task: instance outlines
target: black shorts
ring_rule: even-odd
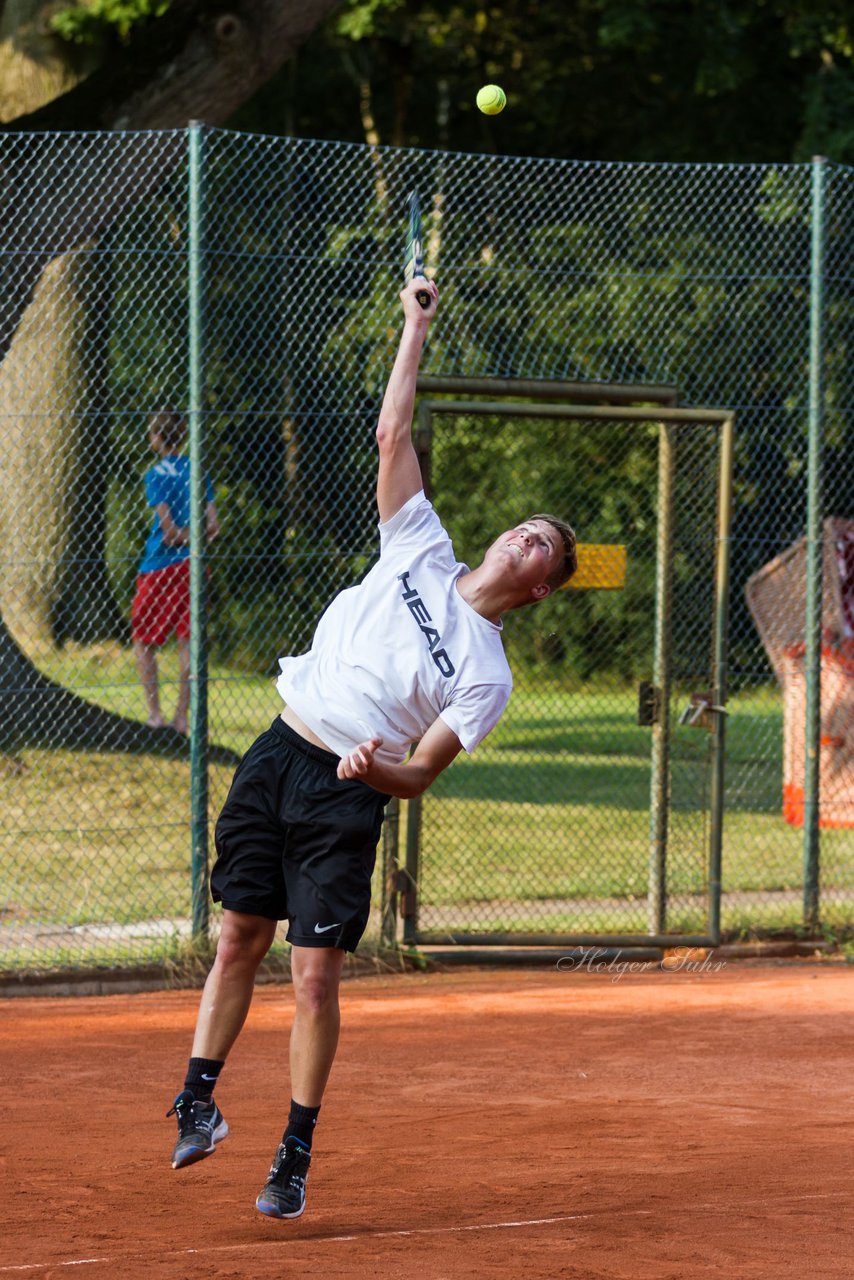
[[[271,727],[253,743],[239,765],[214,833],[218,856],[211,873],[211,897],[229,910],[289,921],[287,938],[293,945],[355,950],[369,920],[371,880],[387,797],[359,780],[339,780],[336,773],[338,757],[305,741],[277,716]]]

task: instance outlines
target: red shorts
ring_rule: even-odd
[[[190,634],[190,561],[188,557],[162,569],[138,575],[131,613],[133,639],[147,645],[162,646],[173,631],[180,638],[188,638]]]

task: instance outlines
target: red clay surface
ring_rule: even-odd
[[[264,1280],[268,1277],[559,1280],[693,1280],[700,1277],[849,1278],[854,1274],[852,1138],[854,968],[798,962],[775,966],[731,963],[720,972],[614,975],[544,971],[466,971],[358,979],[345,984],[342,1043],[318,1126],[306,1214],[292,1224],[267,1219],[253,1209],[287,1111],[288,988],[261,988],[217,1093],[233,1132],[212,1158],[180,1172],[169,1168],[175,1123],[164,1114],[182,1080],[198,993],[0,1001],[4,1044],[0,1280],[8,1276]]]

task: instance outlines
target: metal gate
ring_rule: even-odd
[[[502,722],[471,759],[462,757],[421,797],[391,814],[390,831],[405,830],[405,857],[387,881],[386,912],[398,908],[406,944],[521,945],[715,945],[719,939],[733,415],[726,411],[677,408],[673,389],[423,378],[420,388],[432,394],[418,405],[418,444],[425,482],[461,556],[472,563],[499,532],[538,510],[550,510],[575,524],[580,542],[625,546],[627,572],[621,589],[568,590],[505,618],[505,647],[514,677],[514,692]],[[488,393],[490,400],[433,399],[441,391]]]

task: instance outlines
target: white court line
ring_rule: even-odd
[[[623,1210],[616,1208],[593,1213],[567,1215],[538,1219],[437,1227],[362,1232],[354,1235],[313,1236],[307,1235],[291,1238],[291,1245],[332,1243],[376,1240],[386,1238],[407,1238],[430,1235],[521,1228],[602,1218],[653,1216],[656,1210],[644,1209]],[[276,1241],[265,1240],[235,1244],[173,1250],[153,1254],[150,1250],[142,1254],[126,1254],[51,1262],[0,1266],[0,1274],[45,1270],[52,1267],[67,1267],[116,1263],[127,1263],[141,1259],[151,1260],[155,1257],[164,1259],[190,1255],[210,1255],[238,1250],[267,1249],[276,1245]],[[809,1200],[828,1199],[848,1194],[841,1191],[749,1201],[738,1200],[740,1210],[801,1203]],[[682,1212],[712,1211],[727,1212],[730,1207],[716,1202],[685,1206]]]
[[[594,1215],[577,1214],[540,1219],[440,1227],[366,1232],[355,1235],[325,1236],[303,1236],[292,1239],[291,1244],[307,1243],[311,1245],[399,1237],[406,1237],[528,1227],[582,1220]],[[204,1249],[192,1248],[163,1252],[102,1257],[46,1263],[37,1263],[0,1267],[0,1274],[47,1269],[51,1267],[88,1265],[120,1262],[125,1263],[142,1258],[166,1258],[197,1254],[212,1254],[238,1250],[245,1251],[252,1249],[267,1248],[276,1243],[268,1240],[229,1245],[213,1246]]]
[[[365,1233],[355,1235],[320,1237],[323,1242],[340,1242],[360,1240],[366,1238],[373,1239],[416,1236],[420,1235],[454,1233],[473,1231],[515,1228],[582,1220],[594,1216],[589,1214],[576,1214],[540,1219],[502,1222],[485,1224],[474,1224],[462,1226],[407,1229]]]

